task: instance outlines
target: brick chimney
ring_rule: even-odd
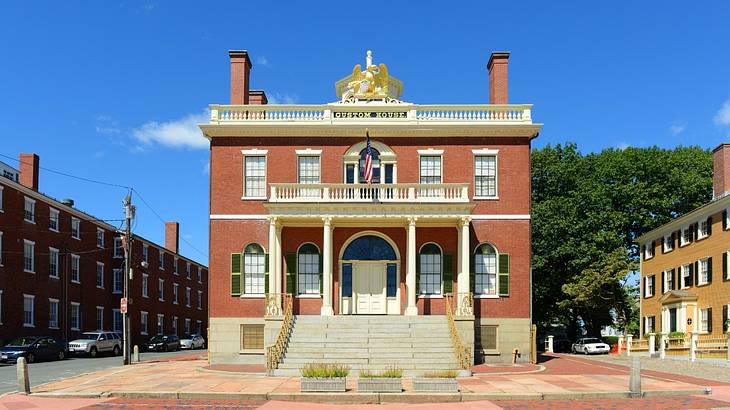
[[[39,181],[39,157],[34,153],[20,153],[20,183],[25,186],[35,191],[38,191]]]
[[[231,105],[249,104],[250,71],[252,67],[251,61],[246,50],[230,50],[229,53],[231,73],[230,84],[230,101]]]
[[[174,221],[170,221],[165,223],[165,248],[174,253],[179,253],[179,223]]]
[[[251,90],[249,93],[249,103],[253,105],[264,105],[268,104],[268,100],[266,95],[264,91],[262,90]]]
[[[713,198],[719,198],[730,191],[730,143],[722,143],[713,150]]]
[[[487,66],[489,74],[489,104],[508,104],[508,63],[510,52],[493,52],[490,57]]]

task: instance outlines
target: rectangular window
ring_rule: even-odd
[[[80,257],[79,255],[71,254],[71,276],[70,278],[72,283],[80,283]]]
[[[397,293],[398,286],[397,279],[397,265],[393,263],[388,263],[386,273],[387,274],[386,279],[386,297],[395,297]]]
[[[725,279],[730,279],[730,251],[726,251],[723,256],[724,269],[725,275]],[[2,238],[1,232],[0,231],[0,241]]]
[[[265,256],[263,253],[244,253],[244,294],[264,294],[265,286],[264,282]]]
[[[122,320],[123,322],[122,314],[120,310],[121,309],[112,309],[113,313],[113,319],[112,330],[116,332],[121,332],[122,330]]]
[[[664,272],[664,293],[668,292],[674,289],[674,274],[673,270],[667,270],[665,271]]]
[[[148,293],[149,288],[148,281],[148,274],[142,274],[142,296],[146,298],[147,297],[149,297],[149,291]]]
[[[191,319],[187,318],[186,317],[184,324],[185,322],[185,334],[190,334],[191,326]]]
[[[664,252],[668,252],[672,250],[673,250],[674,242],[673,238],[674,234],[670,235],[664,236],[663,243],[663,248]]]
[[[442,182],[441,157],[440,155],[424,155],[420,157],[420,184],[439,184]]]
[[[709,232],[710,228],[709,227],[710,221],[706,219],[702,221],[700,221],[697,225],[698,229],[697,234],[697,238],[700,239],[704,238],[708,236],[709,236]]]
[[[80,220],[76,218],[72,217],[71,220],[71,234],[72,238],[76,239],[80,239]]]
[[[123,289],[123,279],[122,270],[120,269],[113,269],[113,293],[122,293]]]
[[[654,275],[649,276],[645,277],[645,297],[652,297],[654,294]]]
[[[144,262],[149,263],[149,246],[145,244],[144,243],[142,250],[142,257]]]
[[[352,265],[348,263],[342,265],[342,297],[352,297]]]
[[[497,350],[497,334],[498,326],[494,325],[481,325],[479,329],[478,339],[477,344],[483,350]]]
[[[35,205],[36,201],[30,198],[26,197],[25,196],[24,211],[24,220],[28,222],[35,223]]]
[[[161,250],[159,250],[158,257],[158,265],[160,270],[164,270],[165,265],[164,263],[165,257],[165,253]]]
[[[174,257],[173,264],[173,274],[177,275],[179,274],[178,269],[179,261],[177,257]]]
[[[320,273],[319,253],[298,253],[298,277],[297,282],[298,290],[298,294],[313,294],[320,295],[319,271]]]
[[[692,242],[692,231],[691,227],[692,226],[682,227],[681,232],[680,245],[683,246],[688,244]]]
[[[202,335],[202,321],[200,320],[196,320],[196,333]]]
[[[350,184],[354,184],[355,178],[355,164],[346,164],[345,171],[345,183]]]
[[[0,186],[0,212],[3,212],[4,210],[4,205],[3,207],[4,201],[4,193],[3,195],[4,187],[2,186]]]
[[[298,156],[298,184],[316,184],[320,183],[320,156]],[[320,193],[319,189],[301,189],[299,194],[304,197],[310,197],[314,198],[319,197]]]
[[[114,255],[113,253],[114,258],[123,258],[124,256],[124,250],[122,246],[122,238],[120,237],[115,237],[114,240]]]
[[[3,266],[3,233],[4,232],[0,231],[0,266]]]
[[[164,279],[158,279],[158,297],[159,301],[164,301]]]
[[[441,260],[442,260],[440,251],[439,253],[420,253],[420,258],[419,293],[425,295],[436,295],[441,294],[441,277],[442,271]]]
[[[200,290],[198,290],[197,293],[197,306],[198,310],[202,310],[203,307],[202,302],[203,298],[202,297],[203,292]]]
[[[24,318],[23,327],[35,327],[34,316],[34,295],[29,295],[23,294],[24,302],[23,306],[24,308]]]
[[[266,171],[266,156],[245,156],[244,159],[245,163],[244,174],[244,197],[251,198],[264,198],[266,195],[265,189]]]
[[[59,231],[59,211],[53,208],[49,208],[49,230],[57,232]]]
[[[191,265],[188,261],[186,265],[186,275],[187,279],[191,279]]]
[[[24,271],[26,272],[35,273],[35,242],[30,241],[28,240],[24,240]]]
[[[241,324],[240,328],[241,334],[241,350],[252,349],[263,349],[264,341],[264,324]]]
[[[51,247],[49,247],[49,276],[53,278],[59,278],[59,250]]]
[[[654,254],[654,241],[649,241],[645,246],[645,253],[644,258],[645,260],[653,258]]]
[[[202,267],[198,266],[197,269],[197,279],[198,283],[202,283],[202,275],[203,277],[202,271]]]
[[[475,197],[497,197],[497,189],[496,180],[497,176],[496,169],[496,156],[487,156],[481,155],[475,157]]]
[[[104,330],[104,307],[102,306],[97,306],[96,309],[96,327],[98,331]]]
[[[708,332],[709,330],[709,323],[711,319],[709,318],[710,314],[710,309],[701,309],[699,310],[700,316],[700,323],[699,330],[702,332]]]
[[[96,273],[96,287],[99,288],[103,289],[105,280],[104,275],[104,264],[101,262],[97,262]]]
[[[2,325],[2,298],[3,290],[0,289],[0,325]],[[1,193],[3,191],[1,190],[0,190]]]
[[[650,333],[654,333],[655,331],[655,317],[653,316],[648,316],[644,318],[645,320],[644,334]]]
[[[99,248],[103,248],[104,246],[104,230],[101,228],[97,228],[96,235],[97,243],[97,247]]]
[[[173,285],[173,304],[178,304],[178,289],[179,285],[176,283],[174,284]]]
[[[698,278],[698,285],[704,285],[709,283],[709,258],[705,258],[698,261],[698,271],[699,269],[697,280]]]
[[[57,329],[59,326],[58,311],[59,305],[59,301],[56,299],[49,298],[49,323],[48,325],[49,329]]]
[[[681,267],[681,269],[682,275],[681,273],[682,280],[681,287],[684,288],[691,286],[692,280],[692,275],[691,264],[686,264]]]
[[[177,316],[173,316],[172,325],[172,334],[177,335],[178,333],[178,318]]]
[[[162,314],[158,314],[157,317],[157,334],[161,335],[164,334],[164,315]]]
[[[140,314],[140,332],[143,336],[148,334],[148,318],[149,314],[145,311],[141,311]]]
[[[191,289],[190,287],[186,287],[186,305],[187,307],[191,307]]]
[[[81,326],[80,308],[80,304],[75,302],[71,302],[70,307],[70,321],[71,329],[78,331]]]

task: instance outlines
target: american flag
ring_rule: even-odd
[[[367,183],[370,184],[372,183],[373,175],[373,160],[372,156],[371,143],[368,131],[366,129],[366,151],[364,171],[364,178]]]

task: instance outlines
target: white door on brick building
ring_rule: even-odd
[[[355,298],[355,314],[385,314],[387,305],[386,300],[386,263],[382,262],[374,263],[368,262],[354,264],[353,269],[353,295]]]

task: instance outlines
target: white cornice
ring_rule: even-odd
[[[634,242],[641,245],[648,241],[659,239],[691,223],[697,222],[717,213],[721,212],[725,209],[730,208],[730,196],[725,196],[710,202],[697,208],[696,209],[638,237]]]
[[[241,150],[241,153],[244,155],[267,155],[268,151],[269,150],[252,149],[249,149],[245,150]]]
[[[429,149],[421,149],[417,150],[418,154],[421,155],[442,155],[444,152],[443,148],[438,150],[431,148],[427,148]]]
[[[485,148],[481,149],[473,149],[472,152],[475,155],[497,155],[499,151],[498,149],[494,149]]]
[[[308,149],[299,149],[295,150],[296,154],[299,155],[319,155],[323,154],[321,149],[314,150],[310,148],[306,148]]]

